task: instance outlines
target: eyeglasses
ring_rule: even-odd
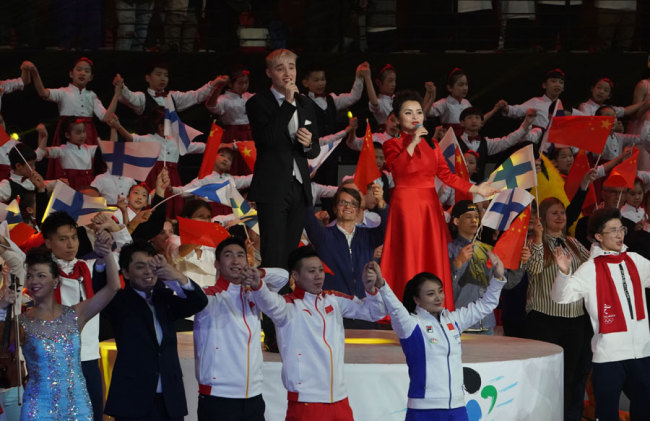
[[[358,208],[359,206],[359,204],[355,202],[343,200],[339,200],[337,203],[337,205],[343,207],[347,207]]]
[[[609,234],[616,235],[620,233],[621,233],[625,236],[627,234],[628,230],[629,229],[625,226],[620,226],[620,227],[612,229],[607,231],[603,231],[602,234]]]

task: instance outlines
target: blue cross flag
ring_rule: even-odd
[[[171,139],[177,143],[180,155],[184,155],[187,153],[194,138],[203,133],[183,123],[180,119],[175,109],[175,105],[171,95],[166,95],[164,102],[165,113],[164,128],[164,135],[166,139]]]
[[[101,197],[93,197],[84,195],[76,191],[61,181],[57,181],[51,196],[44,215],[43,222],[51,212],[64,211],[79,222],[79,218],[85,215],[88,215],[103,211],[114,212],[117,208],[112,208],[107,206],[105,198]]]
[[[525,190],[521,188],[515,188],[502,191],[495,195],[483,217],[481,224],[499,231],[506,231],[512,222],[532,201],[534,196],[529,193]]]
[[[102,151],[103,157],[107,164],[110,174],[117,176],[123,176],[132,178],[141,181],[145,180],[151,169],[157,163],[161,149],[160,143],[154,141],[150,142],[126,143],[122,142],[100,141],[99,143]]]

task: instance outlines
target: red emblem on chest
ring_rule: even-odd
[[[326,314],[328,314],[332,312],[333,310],[333,306],[331,305],[327,305],[329,306],[325,307]]]

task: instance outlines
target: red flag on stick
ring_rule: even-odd
[[[519,269],[522,251],[525,241],[528,229],[530,218],[530,206],[528,206],[515,219],[507,230],[503,233],[496,243],[492,252],[496,254],[502,261],[505,268],[513,270]]]
[[[467,169],[465,161],[459,146],[457,145],[455,152],[455,174],[465,180],[469,181],[470,177]],[[473,193],[465,193],[455,188],[455,201],[457,202],[463,200],[469,200],[473,201]]]
[[[2,146],[6,143],[11,139],[11,136],[6,132],[2,126],[0,126],[0,146]]]
[[[203,158],[199,173],[197,178],[201,179],[212,173],[215,165],[216,159],[223,134],[223,129],[217,125],[213,121],[209,135],[207,140]]]
[[[198,221],[181,217],[177,217],[179,225],[179,233],[181,240],[181,244],[194,244],[203,245],[211,247],[216,247],[222,241],[230,236],[227,230],[217,223]]]
[[[548,134],[548,142],[570,146],[574,146],[601,155],[614,122],[614,116],[557,116],[553,118]]]
[[[36,230],[24,222],[20,222],[11,228],[9,233],[12,241],[20,248],[36,231]]]
[[[589,164],[588,159],[584,150],[580,150],[575,157],[569,173],[565,181],[564,190],[569,200],[571,200],[576,194],[585,175],[591,168]],[[597,202],[594,186],[592,182],[589,187],[585,200],[582,207],[583,209],[591,207]]]
[[[254,141],[236,141],[235,144],[237,150],[244,160],[252,173],[253,172],[256,160],[257,153]]]
[[[373,142],[372,137],[372,133],[368,121],[362,148],[359,157],[354,177],[354,182],[364,196],[366,192],[368,184],[382,176],[377,166]]]
[[[603,186],[614,187],[619,187],[634,188],[634,181],[637,175],[637,171],[639,150],[635,147],[630,157],[612,169],[609,176],[603,184]]]

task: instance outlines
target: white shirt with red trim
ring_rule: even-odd
[[[271,318],[275,324],[279,348],[282,358],[282,379],[290,398],[302,402],[335,403],[348,397],[344,382],[343,368],[344,364],[345,333],[343,325],[343,318],[377,321],[386,316],[386,309],[379,293],[372,294],[368,293],[364,300],[334,291],[325,291],[317,295],[309,293],[296,286],[294,293],[282,296],[272,293],[263,282],[259,289],[252,292],[253,299],[263,312]]]
[[[243,290],[240,285],[230,283],[221,276],[213,287],[203,288],[208,298],[208,305],[194,316],[195,375],[199,384],[199,393],[209,395],[235,399],[246,399],[262,394],[262,357],[260,311],[252,300],[250,291]],[[266,268],[263,279],[274,290],[279,290],[288,280],[288,271],[277,268]]]

